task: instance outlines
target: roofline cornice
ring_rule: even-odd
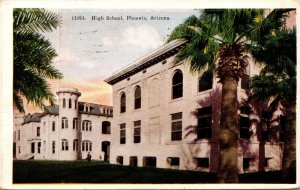
[[[114,74],[108,78],[104,80],[106,82],[112,85],[120,81],[137,73],[149,67],[158,63],[163,60],[168,58],[176,54],[179,50],[185,43],[184,41],[176,40],[162,46],[155,50],[151,53],[143,58],[140,59],[129,66]]]

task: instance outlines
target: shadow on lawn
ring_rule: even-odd
[[[96,183],[100,184],[107,183],[126,183],[137,184],[135,183],[148,184],[150,183],[155,184],[181,184],[185,183],[189,184],[202,183],[216,183],[216,174],[203,172],[182,170],[177,170],[153,168],[140,168],[125,166],[113,165],[98,161],[87,162],[83,161],[14,161],[13,170],[13,183],[17,184],[24,183],[28,184],[29,183]],[[276,183],[280,177],[281,172],[277,171],[262,173],[264,172],[256,173],[240,174],[240,183]]]

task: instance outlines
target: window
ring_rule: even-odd
[[[205,91],[211,89],[212,89],[213,81],[213,76],[212,72],[211,72],[205,71],[207,72],[204,72],[202,76],[199,78],[199,82],[198,91],[200,92]]]
[[[196,160],[197,167],[205,168],[209,168],[209,158],[195,158],[195,162]]]
[[[172,122],[171,136],[171,140],[173,141],[182,140],[182,112],[178,113],[171,114]]]
[[[167,160],[168,165],[171,167],[173,167],[178,168],[180,164],[180,158],[178,157],[168,157]]]
[[[74,106],[76,111],[77,107],[77,100],[75,100],[75,105]]]
[[[54,120],[53,122],[52,120],[52,131],[55,131],[55,125],[56,125]]]
[[[247,139],[251,138],[250,137],[250,122],[249,115],[251,112],[251,108],[247,106],[241,106],[240,111],[240,121],[239,119],[240,125],[240,138]]]
[[[31,144],[31,153],[35,153],[35,143],[33,141]]]
[[[110,134],[111,132],[111,123],[108,121],[103,121],[102,124],[102,134]]]
[[[156,167],[156,157],[143,157],[143,166],[148,167]]]
[[[76,139],[74,140],[73,141],[73,151],[78,151],[78,140]]]
[[[61,128],[64,129],[64,128],[68,128],[68,119],[65,117],[63,117],[62,120]]]
[[[264,167],[269,167],[270,165],[270,163],[269,163],[272,158],[268,158],[270,157],[266,158],[265,157],[264,163]]]
[[[120,144],[125,144],[126,142],[126,124],[124,123],[122,124],[120,124]]]
[[[126,112],[126,96],[124,92],[121,94],[120,105],[120,113],[122,113]]]
[[[279,141],[284,142],[284,138],[286,137],[284,137],[286,125],[286,117],[281,115],[280,118],[280,120],[279,125],[280,123],[279,130],[280,128],[279,137]]]
[[[206,107],[198,109],[198,117],[197,134],[197,138],[200,139],[207,138],[211,138],[212,136],[212,107],[210,106],[208,107]]]
[[[250,164],[253,159],[254,158],[243,158],[243,170],[248,170],[250,168]]]
[[[92,142],[90,141],[86,140],[82,142],[82,151],[92,151]]]
[[[52,152],[54,155],[55,151],[55,141],[52,141]]]
[[[40,127],[37,127],[37,137],[40,137]]]
[[[244,74],[241,79],[241,88],[245,90],[249,89],[249,75]]]
[[[183,75],[181,71],[179,70],[177,70],[174,75],[172,81],[172,99],[174,99],[179,98],[183,96]]]
[[[41,152],[41,142],[38,142],[38,154],[42,153]]]
[[[134,143],[140,143],[141,141],[141,120],[137,120],[139,121],[134,121]]]
[[[92,122],[88,120],[84,120],[82,123],[82,131],[92,131]]]
[[[134,96],[135,102],[134,108],[137,109],[141,108],[141,90],[140,86],[137,86],[135,90]]]
[[[122,165],[123,165],[123,156],[117,156],[116,160],[117,164]]]
[[[18,146],[18,153],[21,154],[21,146]]]
[[[69,99],[69,108],[72,108],[72,101],[73,100]]]
[[[62,142],[62,151],[68,151],[68,141],[65,139],[63,139]]]
[[[138,159],[137,161],[137,156],[132,156],[130,157],[130,161],[129,165],[133,167],[137,167]]]
[[[77,118],[73,118],[73,129],[77,130],[78,128],[78,119]]]
[[[18,141],[20,141],[20,130],[18,130]]]
[[[63,108],[66,108],[66,100],[67,99],[63,98]]]

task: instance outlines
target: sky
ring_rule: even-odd
[[[103,81],[114,73],[131,64],[140,57],[144,56],[164,44],[173,29],[180,24],[187,18],[193,14],[198,16],[200,14],[199,10],[169,10],[165,9],[145,10],[123,10],[119,9],[109,10],[99,10],[84,9],[82,10],[72,9],[51,10],[60,15],[62,23],[55,31],[44,34],[50,41],[57,52],[58,56],[54,59],[53,63],[58,70],[62,72],[64,79],[57,81],[49,81],[53,94],[61,87],[73,87],[78,89],[82,94],[79,101],[103,104],[108,105],[112,105],[112,87]],[[30,105],[25,104],[26,113],[40,112],[40,110]],[[168,20],[151,19],[151,17],[168,17]],[[139,20],[135,17],[143,17],[143,20]],[[124,20],[114,20],[121,17]],[[103,18],[97,20],[91,18]],[[81,20],[77,18],[83,18],[86,20]],[[108,15],[110,20],[106,19]]]

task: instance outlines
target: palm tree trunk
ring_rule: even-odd
[[[296,181],[296,106],[295,104],[287,107],[286,116],[286,125],[284,133],[284,146],[282,162],[282,173],[283,171],[282,178],[282,182],[285,183],[295,183]]]
[[[217,176],[217,181],[220,183],[238,183],[238,170],[237,166],[238,156],[238,144],[239,130],[238,125],[237,102],[237,90],[238,82],[235,77],[230,76],[226,76],[222,82],[222,91],[221,114],[220,128],[219,139],[219,144],[220,148],[219,159],[219,164]]]

